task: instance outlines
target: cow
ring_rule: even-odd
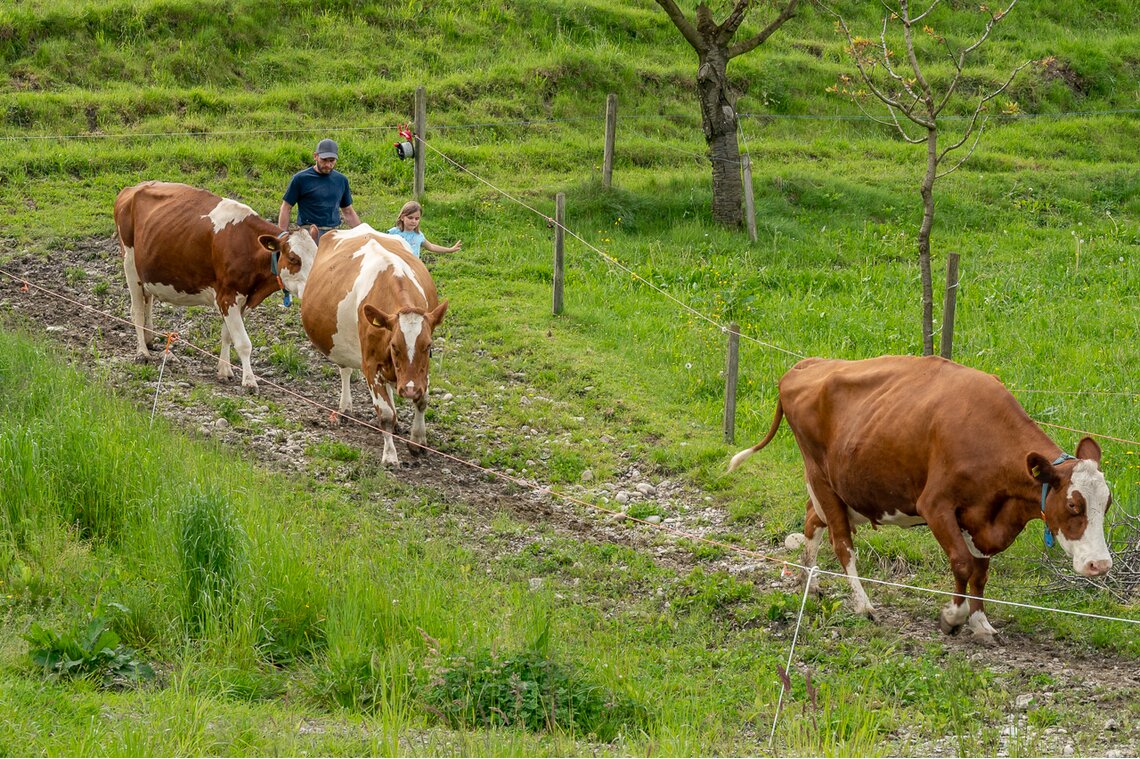
[[[1105,516],[1112,499],[1100,464],[1101,448],[1088,436],[1079,442],[1074,459],[1052,442],[996,377],[939,357],[887,356],[863,360],[805,359],[794,366],[780,379],[774,421],[762,441],[732,457],[729,472],[771,441],[785,417],[803,457],[808,496],[804,534],[790,534],[788,544],[804,543],[803,566],[814,567],[823,529],[830,528],[830,542],[850,584],[856,611],[873,619],[873,609],[856,572],[852,534],[857,524],[912,526],[926,524],[948,556],[956,586],[955,593],[940,613],[940,630],[953,635],[967,622],[978,643],[993,644],[995,631],[985,615],[983,597],[991,557],[1009,547],[1030,520],[1044,519],[1048,543],[1052,534],[1072,559],[1074,571],[1089,578],[1107,573],[1113,564],[1105,538]],[[968,584],[973,597],[965,599]]]
[[[301,307],[302,325],[315,347],[340,367],[341,389],[339,412],[352,411],[350,381],[353,369],[361,369],[384,432],[383,465],[399,463],[393,439],[396,419],[395,396],[409,399],[415,407],[409,451],[418,456],[426,442],[424,414],[428,404],[430,352],[433,331],[440,324],[448,308],[448,301],[439,302],[433,280],[422,262],[412,254],[406,242],[398,236],[380,233],[364,223],[351,229],[327,232],[322,236]]]
[[[149,181],[119,191],[114,207],[114,217],[131,303],[131,317],[137,333],[137,361],[149,360],[148,335],[153,338],[153,299],[173,304],[213,306],[220,312],[223,320],[217,377],[223,381],[234,378],[229,352],[232,343],[242,362],[242,386],[253,391],[258,387],[250,362],[252,346],[243,321],[243,313],[280,289],[301,296],[316,254],[316,227],[286,232],[255,213],[249,206],[184,184]]]

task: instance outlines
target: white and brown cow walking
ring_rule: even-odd
[[[131,302],[131,315],[138,339],[137,356],[142,361],[150,357],[147,342],[156,335],[153,328],[153,299],[173,304],[214,306],[223,318],[218,379],[233,378],[229,347],[235,348],[242,362],[242,385],[253,390],[258,386],[250,364],[252,345],[244,326],[243,313],[282,288],[301,297],[316,254],[316,228],[306,228],[287,233],[255,213],[249,206],[185,184],[150,181],[120,190],[113,210]]]
[[[1100,465],[1101,449],[1090,437],[1081,440],[1071,458],[1049,439],[996,377],[938,357],[889,356],[859,361],[805,359],[781,377],[774,421],[762,442],[733,456],[730,471],[772,440],[785,416],[803,457],[808,496],[804,538],[803,565],[814,566],[823,529],[828,529],[833,549],[848,578],[857,611],[871,617],[873,609],[856,572],[852,534],[857,524],[912,526],[926,524],[947,554],[956,583],[955,594],[941,612],[940,625],[944,632],[955,632],[966,622],[980,642],[992,642],[995,631],[986,618],[982,601],[991,557],[1009,547],[1029,522],[1040,517],[1072,560],[1075,572],[1090,577],[1106,574],[1113,564],[1105,539],[1105,516],[1112,499]]]
[[[441,323],[449,303],[439,302],[435,285],[428,271],[400,237],[377,232],[365,223],[349,230],[328,232],[321,237],[317,257],[308,281],[301,311],[304,328],[315,346],[341,368],[340,411],[351,411],[350,377],[354,368],[362,371],[384,432],[383,464],[398,464],[393,437],[396,419],[395,396],[408,398],[415,407],[409,450],[416,454],[427,441],[424,414],[428,404],[430,353],[433,330]]]

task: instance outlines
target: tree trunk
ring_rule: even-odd
[[[927,141],[928,153],[927,170],[920,190],[923,201],[924,215],[918,238],[922,291],[923,317],[922,325],[923,339],[923,355],[934,355],[933,334],[933,294],[930,240],[934,217],[933,184],[935,180],[937,167],[937,128],[928,128],[928,137]]]
[[[737,119],[735,109],[735,99],[730,91],[726,74],[728,59],[727,51],[713,46],[701,54],[697,82],[704,134],[709,147],[712,164],[712,215],[714,220],[727,226],[740,227],[743,222],[743,190],[737,132]]]

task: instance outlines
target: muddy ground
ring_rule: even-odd
[[[249,418],[257,432],[227,424],[207,398],[219,394],[247,398],[237,379],[226,384],[215,379],[220,321],[213,313],[156,305],[155,328],[198,337],[208,356],[179,343],[171,349],[176,359],[166,363],[155,410],[183,427],[224,441],[268,466],[297,471],[297,462],[314,443],[336,439],[363,451],[365,462],[380,465],[379,433],[373,428],[329,418],[339,393],[339,378],[324,368],[329,363],[307,344],[296,317],[282,310],[280,296],[274,296],[246,316],[247,329],[299,344],[306,367],[301,377],[287,375],[268,360],[270,347],[255,348],[253,368],[262,380],[258,397],[290,408],[293,425],[275,428],[269,406],[254,404]],[[612,512],[621,512],[620,492],[630,501],[656,499],[668,515],[660,526],[639,524],[575,501],[553,496],[538,482],[491,474],[436,453],[414,461],[399,442],[400,471],[444,502],[464,504],[457,517],[468,521],[473,539],[485,533],[492,516],[503,512],[534,529],[507,550],[518,550],[547,530],[579,540],[625,545],[645,553],[681,577],[699,561],[662,528],[700,535],[724,531],[727,516],[709,497],[681,482],[660,480],[649,465],[632,459],[616,481],[584,483],[575,489],[582,496],[605,497]],[[1023,687],[1011,697],[1003,742],[1024,745],[1028,708],[1082,704],[1094,715],[1078,730],[1058,725],[1038,731],[1038,750],[1055,755],[1135,756],[1140,748],[1140,725],[1133,724],[1134,705],[1140,695],[1140,668],[1135,660],[1075,651],[1053,638],[1004,632],[998,648],[980,647],[967,635],[944,637],[934,625],[937,603],[932,600],[929,615],[922,617],[879,603],[878,622],[898,631],[908,650],[920,656],[926,642],[936,640],[962,652],[980,667],[1015,674]],[[26,322],[82,357],[95,356],[107,376],[149,413],[156,398],[154,381],[140,383],[131,373],[136,343],[117,245],[110,239],[93,239],[47,258],[30,255],[0,243],[0,269],[32,284],[28,288],[0,273],[0,310],[9,322]],[[698,562],[708,571],[725,570],[767,586],[785,583],[777,567],[757,557],[731,553],[724,559]],[[493,411],[485,402],[440,393],[433,405],[464,402],[469,438],[497,439]],[[375,422],[362,381],[353,381],[355,416],[371,425]],[[957,741],[951,739],[924,745],[917,753],[952,756]],[[906,582],[906,569],[881,566],[881,578]],[[1032,675],[1051,674],[1054,686],[1033,686]],[[301,401],[281,388],[325,405],[321,408]],[[457,338],[443,352],[463,349]],[[407,432],[410,418],[402,416],[400,431]],[[429,424],[429,445],[438,443]],[[846,593],[833,580],[832,593]],[[730,531],[748,533],[735,523]]]

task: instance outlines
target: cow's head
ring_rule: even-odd
[[[433,310],[405,309],[393,314],[387,314],[371,305],[365,305],[363,311],[370,329],[387,331],[387,357],[374,357],[379,361],[388,360],[396,376],[395,385],[398,395],[419,403],[428,389],[428,376],[433,329],[441,323],[449,304],[445,300]]]
[[[1086,576],[1099,576],[1108,572],[1113,563],[1105,539],[1105,517],[1112,500],[1104,475],[1099,469],[1101,450],[1098,444],[1086,436],[1077,447],[1077,461],[1056,466],[1046,457],[1038,453],[1030,453],[1026,459],[1030,475],[1046,488],[1043,509],[1043,518],[1061,546],[1073,561],[1074,571]]]
[[[259,243],[272,254],[278,253],[277,266],[278,274],[286,290],[298,297],[303,297],[303,291],[316,256],[317,248],[317,227],[310,225],[276,236],[265,234],[258,238]]]

